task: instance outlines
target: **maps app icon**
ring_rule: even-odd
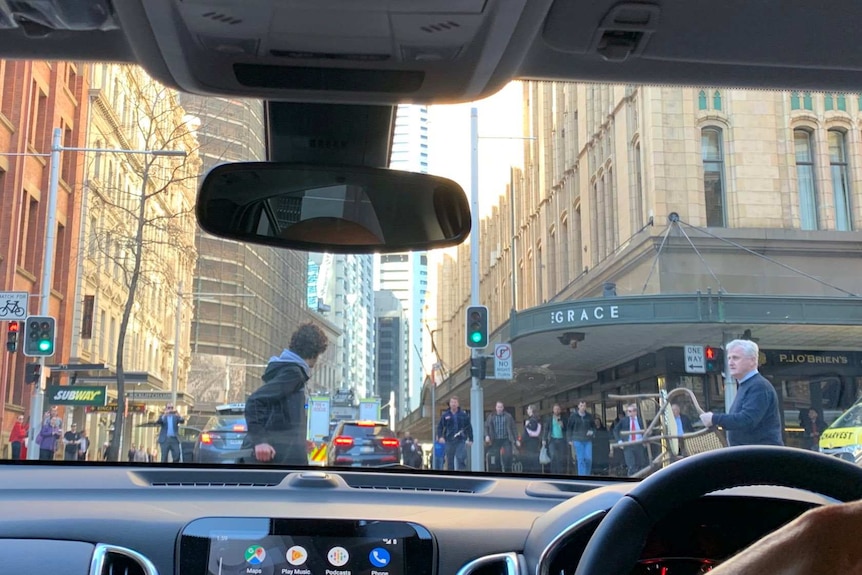
[[[254,565],[259,565],[264,561],[266,557],[266,553],[265,549],[261,546],[257,545],[253,545],[248,548],[245,552],[245,559],[249,564]]]

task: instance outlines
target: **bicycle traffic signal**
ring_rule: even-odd
[[[705,369],[707,373],[722,373],[724,366],[724,353],[721,348],[708,346],[704,348]]]
[[[480,349],[488,346],[488,308],[485,306],[471,306],[467,308],[466,323],[466,343],[468,348],[475,348]]]
[[[17,351],[18,343],[18,338],[20,330],[20,325],[18,321],[12,321],[8,323],[6,348],[9,353],[14,353]]]
[[[55,339],[55,318],[48,316],[30,316],[25,320],[24,339],[24,355],[31,357],[46,357],[54,355]]]

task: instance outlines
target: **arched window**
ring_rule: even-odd
[[[716,127],[707,127],[702,130],[702,158],[706,213],[707,227],[724,227],[726,223],[725,202],[724,165],[723,153],[722,130]]]
[[[852,231],[850,182],[846,151],[846,134],[839,130],[829,130],[828,137],[831,177],[834,200],[836,229],[842,231]]]
[[[812,132],[804,129],[794,129],[794,138],[795,157],[797,170],[797,182],[799,198],[801,229],[806,230],[818,230],[818,211],[816,185],[814,171],[814,145]]]

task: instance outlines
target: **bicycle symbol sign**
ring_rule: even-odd
[[[24,320],[27,316],[28,302],[29,292],[0,292],[0,320]]]

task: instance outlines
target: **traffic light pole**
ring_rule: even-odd
[[[735,338],[730,332],[724,331],[722,335],[722,348],[724,351],[724,364],[722,367],[722,371],[724,375],[724,387],[725,413],[729,412],[736,395],[737,389],[737,384],[730,373],[727,362],[728,357],[727,348],[727,344]]]
[[[62,147],[62,132],[61,128],[55,128],[53,132],[52,144],[49,162],[49,188],[48,207],[45,242],[45,254],[42,269],[40,305],[40,315],[45,316],[50,315],[50,297],[54,264],[57,221],[57,199],[59,184],[60,154]],[[42,355],[39,359],[40,369],[40,379],[35,384],[31,399],[30,418],[30,435],[28,447],[28,459],[35,460],[39,459],[39,449],[36,440],[42,424],[42,417],[44,402],[46,374],[46,358]]]
[[[471,305],[480,305],[480,293],[479,260],[480,256],[479,233],[479,199],[478,110],[474,106],[471,110],[471,227],[470,242],[471,292]],[[484,407],[484,395],[479,378],[473,373],[470,398],[471,418],[474,440],[471,451],[471,471],[484,471]],[[471,348],[471,365],[480,352],[475,348]]]

